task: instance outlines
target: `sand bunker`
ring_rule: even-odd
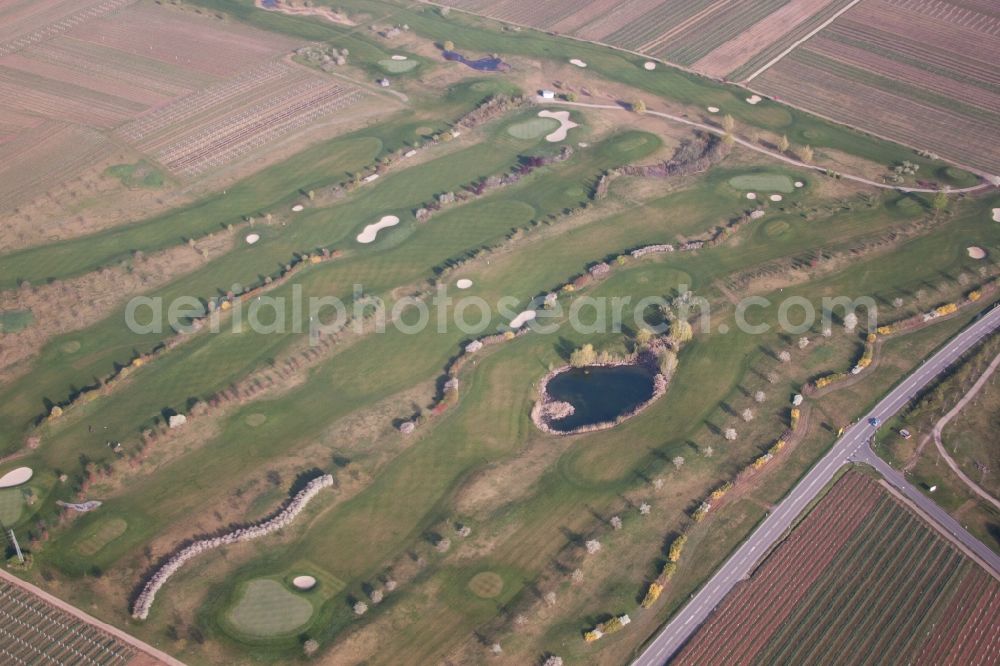
[[[457,289],[467,289],[474,285],[471,279],[464,278],[457,280],[456,285]]]
[[[714,114],[718,113],[721,110],[717,107],[713,106],[710,106],[706,107],[708,112]]]
[[[3,475],[0,479],[0,488],[11,488],[22,484],[30,480],[33,474],[33,470],[28,467],[19,467]]]
[[[974,259],[980,260],[986,258],[986,252],[981,248],[977,246],[971,246],[967,248],[968,256]],[[0,484],[2,484],[3,479],[0,479]]]
[[[259,234],[251,233],[246,236],[245,240],[247,244],[252,245],[260,240]]]
[[[581,68],[585,68],[587,67],[587,63],[579,59],[575,58],[569,60],[570,64],[572,64],[576,66]]]
[[[802,188],[804,185],[805,184],[801,181],[795,181],[794,183],[794,187],[797,188]]]
[[[569,130],[580,126],[570,120],[570,115],[568,111],[555,111],[543,110],[538,113],[538,117],[548,118],[552,118],[560,122],[560,127],[545,137],[547,142],[557,142],[565,139]]]
[[[748,104],[755,105],[759,103],[763,99],[758,95],[755,94],[745,99]]]
[[[307,575],[301,575],[295,577],[292,582],[293,585],[296,589],[305,591],[314,588],[317,582],[315,577]]]
[[[650,71],[655,70],[656,66],[656,63],[652,61],[648,61],[643,64],[645,70]]]
[[[293,206],[291,210],[294,212],[299,212],[303,210],[304,206],[300,204],[297,204]]]
[[[510,323],[510,327],[513,329],[519,328],[528,322],[535,319],[537,315],[537,312],[533,310],[526,310],[517,315]]]
[[[1000,208],[993,208],[992,211],[992,217],[993,221],[995,221],[1000,222]]]
[[[756,193],[751,192],[747,192],[749,193],[746,193],[746,198],[750,200],[755,200],[757,197]]]
[[[775,202],[779,202],[783,199],[782,195],[777,194],[773,194],[769,197],[771,201]]]
[[[398,55],[393,55],[392,54],[391,59],[397,61],[405,61],[409,58],[408,57],[404,55],[400,55],[396,54]]]
[[[377,235],[380,230],[398,225],[400,221],[398,217],[393,215],[385,215],[378,222],[367,225],[356,238],[359,243],[371,243],[376,239]]]

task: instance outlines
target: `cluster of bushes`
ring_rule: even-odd
[[[629,624],[631,620],[627,614],[613,617],[609,620],[599,624],[593,629],[584,633],[584,638],[586,642],[592,642],[598,640],[606,635],[615,633],[619,631]]]

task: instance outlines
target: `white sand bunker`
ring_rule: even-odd
[[[376,239],[377,235],[380,230],[398,225],[400,221],[398,217],[393,215],[385,215],[378,222],[367,225],[356,238],[359,243],[371,243]]]
[[[645,70],[650,71],[655,70],[656,68],[656,63],[652,61],[646,61],[643,66]]]
[[[580,126],[570,120],[570,115],[568,111],[555,111],[543,110],[538,113],[539,117],[556,119],[561,126],[545,137],[547,142],[557,142],[565,139],[569,130]]]
[[[759,103],[763,99],[758,95],[755,94],[745,99],[748,104],[755,105]]]
[[[1000,222],[1000,208],[993,208],[992,211],[992,220],[995,221]]]
[[[259,234],[251,233],[246,236],[245,240],[248,245],[252,245],[260,240]]]
[[[30,480],[33,474],[33,470],[28,467],[19,467],[3,475],[0,479],[0,488],[11,488],[22,484]]]
[[[746,198],[750,200],[755,200],[757,197],[756,193],[752,192],[747,192],[746,194]]]
[[[473,282],[471,279],[463,278],[456,281],[456,287],[459,289],[467,289],[473,286]]]
[[[719,113],[720,109],[717,107],[713,106],[710,106],[706,107],[708,112],[714,114]]]
[[[409,58],[408,57],[404,55],[400,55],[396,54],[398,55],[393,55],[392,54],[391,59],[397,61],[405,61]]]
[[[575,58],[569,60],[570,64],[572,64],[576,66],[581,68],[585,68],[587,67],[587,63],[579,59]]]
[[[579,142],[578,145],[581,148],[587,148],[589,145],[589,143],[585,142]]]
[[[978,260],[983,260],[986,256],[986,252],[981,248],[977,246],[971,246],[967,248],[968,256],[972,258]],[[2,483],[2,479],[0,479],[0,483]]]
[[[510,323],[510,327],[513,329],[518,329],[526,323],[536,318],[537,312],[533,310],[527,310],[518,314]]]
[[[802,188],[804,185],[805,184],[801,181],[795,181],[794,183],[794,187],[797,188]]]
[[[317,581],[315,577],[308,575],[301,575],[295,577],[292,582],[294,587],[299,590],[309,590],[315,587]]]
[[[779,202],[783,199],[782,195],[777,194],[773,194],[769,197],[771,201],[775,202]]]
[[[303,210],[304,206],[300,204],[297,204],[292,207],[292,211],[295,212],[299,212]]]

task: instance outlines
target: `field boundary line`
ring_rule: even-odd
[[[879,482],[893,497],[914,513],[925,523],[977,564],[998,581],[1000,581],[1000,572],[995,571],[992,567],[974,552],[953,536],[942,525],[927,514],[915,503],[903,494],[885,479],[881,478]]]
[[[1000,502],[968,477],[960,468],[944,447],[942,440],[942,431],[953,418],[958,415],[967,404],[981,390],[1000,364],[1000,354],[998,354],[965,395],[957,402],[955,406],[936,423],[933,429],[933,437],[939,453],[958,478],[964,482],[973,492],[1000,509]]]
[[[0,568],[0,578],[38,597],[60,610],[70,614],[88,624],[92,625],[129,645],[169,666],[186,666],[183,662],[123,631],[90,615],[77,607]]]
[[[747,83],[777,63],[805,42],[827,27],[841,16],[860,2],[862,0],[852,0],[850,3],[835,13],[834,15],[794,43],[745,79]]]

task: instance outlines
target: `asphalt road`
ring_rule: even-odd
[[[879,418],[883,422],[889,419],[971,347],[1000,327],[1000,306],[996,306],[964,329],[891,391],[857,423],[848,428],[827,454],[808,472],[771,513],[688,602],[651,641],[634,662],[632,666],[658,666],[665,663],[680,649],[738,582],[748,577],[758,562],[782,537],[802,511],[833,478],[837,471],[851,460],[865,461],[887,476],[887,480],[999,572],[1000,558],[870,451],[868,441],[873,432],[868,419]]]

